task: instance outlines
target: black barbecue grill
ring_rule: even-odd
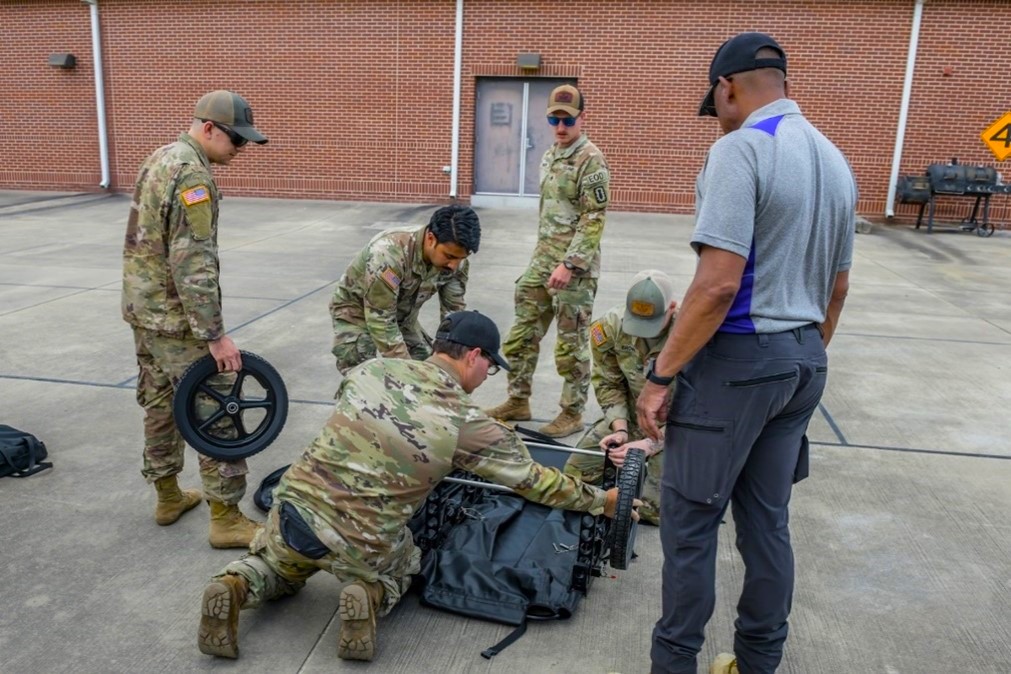
[[[920,228],[925,210],[928,210],[927,232],[932,233],[937,196],[973,197],[974,201],[970,215],[960,221],[962,230],[975,231],[979,236],[990,237],[994,232],[995,226],[989,222],[990,197],[994,194],[1011,194],[1011,184],[998,183],[999,175],[994,167],[961,165],[954,158],[950,164],[932,164],[928,166],[923,176],[901,176],[897,183],[897,195],[900,203],[911,203],[920,205],[916,228]],[[982,204],[982,213],[979,219]]]

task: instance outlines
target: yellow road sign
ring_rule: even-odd
[[[981,137],[983,141],[995,156],[998,161],[1003,161],[1011,157],[1011,112],[1008,112],[982,132]]]

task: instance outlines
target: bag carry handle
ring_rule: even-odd
[[[21,438],[28,449],[29,455],[29,467],[18,472],[14,461],[13,452],[10,453],[0,444],[0,453],[15,470],[10,476],[19,478],[28,477],[54,466],[51,462],[40,462],[36,463],[36,456],[38,452],[39,441],[33,436],[28,435]]]
[[[525,619],[524,622],[518,626],[503,639],[493,646],[488,648],[481,652],[481,656],[486,659],[490,659],[515,642],[526,633],[527,623]]]

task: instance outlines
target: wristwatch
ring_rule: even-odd
[[[661,386],[668,386],[676,379],[676,374],[668,377],[659,376],[655,371],[655,358],[648,360],[645,376],[651,382]]]
[[[575,265],[570,262],[566,260],[567,261],[563,261],[563,266],[567,269],[571,271],[575,270],[576,269]]]

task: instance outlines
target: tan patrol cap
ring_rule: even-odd
[[[635,337],[650,338],[656,337],[662,330],[667,309],[673,297],[673,287],[671,279],[663,272],[656,270],[644,270],[635,276],[626,298],[626,309],[622,322],[622,331]]]
[[[579,116],[583,106],[582,97],[578,89],[571,85],[566,84],[555,88],[551,93],[548,100],[547,115],[561,111],[566,113],[573,117]]]
[[[227,126],[246,139],[258,144],[264,144],[269,141],[253,125],[253,114],[248,102],[239,94],[225,90],[217,90],[206,94],[200,98],[195,107],[193,116],[197,119],[216,122]]]

